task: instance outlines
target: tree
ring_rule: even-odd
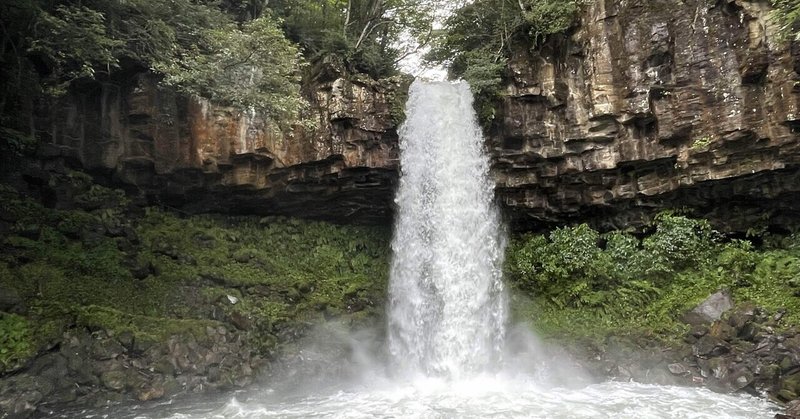
[[[341,57],[351,70],[367,73],[376,78],[387,76],[396,72],[396,64],[401,58],[417,49],[431,35],[435,9],[442,4],[441,0],[274,0],[269,5],[283,20],[288,37],[301,45],[306,57],[313,61],[331,55]],[[418,42],[403,42],[412,39]]]
[[[0,109],[3,132],[22,131],[27,122],[22,110],[31,99],[42,93],[51,96],[61,95],[77,81],[110,80],[119,71],[133,72],[150,71],[163,76],[165,82],[182,91],[243,108],[254,108],[285,121],[295,120],[304,105],[299,88],[299,57],[297,48],[280,31],[280,21],[267,11],[263,0],[228,0],[222,4],[209,0],[84,0],[79,3],[37,0],[20,1],[0,0],[0,26],[3,38],[0,53],[0,70],[3,76]]]
[[[165,75],[165,82],[187,92],[243,108],[253,108],[279,119],[294,119],[304,104],[299,93],[298,49],[285,38],[276,21],[266,15],[245,23],[239,28],[234,24],[212,30],[208,36],[209,52],[190,51],[178,60],[154,63],[154,68]]]
[[[47,92],[53,95],[62,94],[73,80],[83,78],[94,78],[96,70],[108,72],[119,67],[117,53],[123,46],[125,42],[109,37],[103,14],[87,7],[58,5],[52,13],[40,12],[27,49],[29,59],[35,60],[43,70],[41,72],[42,80]]]

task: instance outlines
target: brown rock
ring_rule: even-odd
[[[777,25],[769,23],[769,2],[686,0],[597,0],[589,3],[578,25],[567,35],[552,36],[541,46],[519,44],[509,61],[509,81],[487,141],[498,195],[516,228],[539,228],[581,220],[603,229],[641,225],[656,212],[666,207],[686,207],[716,222],[721,229],[744,231],[756,225],[792,225],[800,221],[800,140],[800,89],[796,89],[798,55],[776,35]],[[153,76],[141,75],[126,87],[107,83],[72,94],[46,115],[37,115],[31,130],[52,141],[42,147],[41,159],[77,161],[95,172],[113,173],[114,180],[137,188],[162,203],[191,212],[208,211],[303,216],[339,221],[388,222],[393,212],[392,196],[398,173],[396,109],[401,106],[408,80],[376,81],[343,73],[340,66],[328,62],[306,92],[320,125],[315,130],[285,126],[262,115],[222,107],[160,87]]]
[[[793,86],[799,74],[788,43],[778,41],[766,3],[741,0],[718,2],[713,7],[701,0],[689,0],[678,3],[668,0],[602,0],[590,2],[578,28],[568,36],[552,37],[542,46],[521,45],[510,61],[511,82],[491,136],[494,172],[500,197],[520,227],[534,227],[571,220],[590,221],[602,229],[636,224],[660,207],[689,206],[726,228],[745,230],[753,226],[761,215],[776,225],[798,219],[791,213],[800,209],[800,201],[792,198],[800,191],[800,145],[796,128],[800,122],[800,91]]]

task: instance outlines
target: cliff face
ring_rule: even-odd
[[[599,0],[589,7],[572,36],[553,39],[534,51],[521,47],[510,62],[511,83],[502,107],[503,118],[490,138],[499,195],[516,223],[561,223],[568,220],[590,221],[602,228],[629,226],[662,207],[685,207],[735,229],[788,224],[800,209],[800,82],[800,47],[777,40],[775,27],[768,20],[768,1],[728,0]]]
[[[258,114],[214,105],[201,99],[182,96],[169,89],[160,88],[152,77],[142,75],[137,78],[133,87],[124,88],[111,84],[102,85],[95,91],[82,91],[64,100],[55,111],[48,110],[35,124],[52,140],[40,152],[45,161],[69,160],[93,172],[113,175],[114,180],[142,193],[152,201],[192,212],[218,211],[222,212],[295,215],[344,221],[355,219],[365,222],[386,221],[391,215],[391,198],[397,171],[397,134],[392,112],[401,106],[408,81],[400,78],[377,82],[367,79],[334,77],[313,83],[310,93],[312,118],[316,121],[316,128],[286,127]]]
[[[499,196],[514,227],[539,228],[575,221],[589,221],[599,228],[634,226],[662,208],[686,207],[733,230],[797,223],[800,211],[800,46],[777,39],[767,0],[596,0],[568,36],[553,37],[539,47],[519,46],[510,63],[508,92],[488,139]],[[143,192],[152,200],[186,210],[295,215],[347,222],[387,222],[391,219],[393,186],[398,175],[398,144],[393,112],[401,103],[407,83],[398,80],[377,82],[326,74],[324,79],[315,81],[309,91],[318,125],[316,130],[282,129],[273,121],[178,95],[157,87],[152,79],[140,77],[133,88],[123,89],[109,85],[74,96],[35,124],[53,140],[42,152],[44,160],[67,158]]]

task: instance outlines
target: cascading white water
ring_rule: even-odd
[[[506,304],[501,275],[504,242],[494,201],[493,184],[489,178],[489,161],[483,150],[483,138],[474,113],[472,95],[467,83],[429,82],[415,81],[411,86],[406,109],[406,120],[400,131],[401,175],[396,201],[398,212],[392,246],[393,254],[389,292],[389,348],[392,359],[402,373],[418,373],[456,377],[483,369],[497,360],[502,346],[506,316]]]

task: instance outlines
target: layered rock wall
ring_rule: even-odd
[[[739,230],[796,225],[800,215],[800,45],[778,38],[767,0],[597,0],[588,5],[578,24],[566,35],[552,36],[542,45],[517,45],[508,67],[508,89],[488,138],[498,196],[512,225],[520,229],[540,229],[571,222],[589,222],[599,229],[636,226],[664,208],[689,208],[694,215],[709,217],[721,228]],[[397,109],[401,108],[408,81],[395,80],[377,82],[326,71],[306,88],[318,129],[287,128],[256,114],[220,107],[158,87],[154,79],[142,75],[131,88],[108,85],[83,90],[36,122],[37,129],[53,143],[43,150],[43,159],[69,159],[143,193],[151,200],[188,211],[297,215],[346,222],[391,222],[392,196],[398,173]]]
[[[800,207],[800,83],[800,48],[778,38],[775,24],[769,21],[769,1],[729,0],[598,0],[589,6],[579,25],[570,35],[553,38],[540,47],[519,46],[509,66],[511,82],[502,107],[502,118],[492,134],[491,145],[499,195],[515,222],[524,225],[561,223],[572,220],[589,221],[601,228],[625,227],[639,222],[661,208],[686,207],[734,229],[791,223]]]
[[[140,191],[153,201],[192,212],[205,211],[296,215],[337,220],[384,221],[390,217],[392,192],[397,170],[397,138],[393,113],[401,104],[409,81],[401,78],[377,81],[356,77],[339,77],[312,83],[307,94],[311,103],[312,128],[289,126],[256,113],[214,105],[202,99],[180,95],[170,89],[160,87],[154,77],[140,74],[131,88],[113,84],[99,85],[96,90],[81,90],[58,104],[55,110],[46,110],[36,122],[36,129],[51,141],[40,152],[44,160],[68,160],[96,173],[111,174],[116,181]]]

